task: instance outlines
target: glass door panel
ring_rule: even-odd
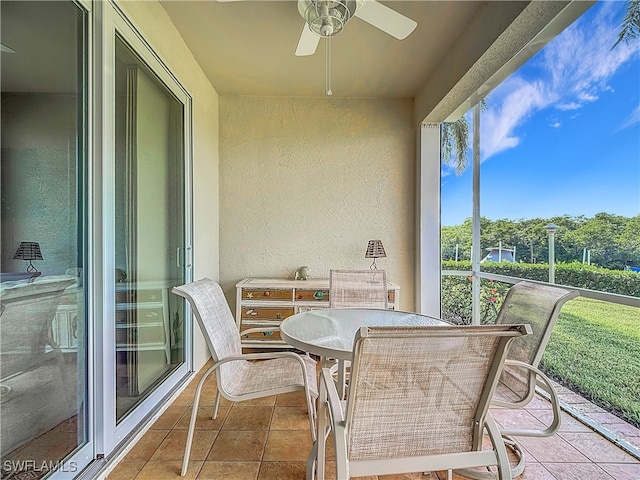
[[[185,361],[184,342],[183,305],[179,297],[170,294],[171,287],[184,282],[185,209],[184,194],[184,109],[182,104],[123,39],[116,37],[115,163],[115,272],[116,420],[120,421]]]
[[[87,49],[88,13],[74,2],[18,2],[2,1],[0,5],[2,51],[1,56],[1,185],[0,302],[0,420],[1,477],[38,479],[53,472],[71,478],[83,465],[68,460],[89,442],[87,359],[86,271],[87,113]]]

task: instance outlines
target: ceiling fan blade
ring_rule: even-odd
[[[311,31],[307,24],[305,22],[295,53],[296,56],[306,56],[313,55],[316,50],[320,40],[320,36],[315,33]]]
[[[374,0],[367,0],[361,7],[357,9],[355,15],[361,19],[398,39],[402,40],[412,33],[418,24],[415,21],[384,5]]]
[[[0,51],[4,53],[16,53],[15,50],[1,43],[0,44]]]

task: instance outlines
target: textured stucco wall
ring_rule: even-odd
[[[67,268],[77,267],[76,168],[76,97],[72,95],[50,94],[6,93],[2,93],[2,128],[1,132],[2,148],[2,177],[0,190],[2,194],[1,257],[1,271],[6,272],[23,272],[28,264],[25,260],[14,260],[13,256],[21,241],[34,241],[40,243],[43,259],[32,262],[39,271],[52,275],[64,274]]]
[[[328,277],[330,268],[368,269],[371,262],[363,257],[369,239],[382,239],[388,257],[378,261],[379,268],[387,270],[389,279],[401,286],[401,308],[409,310],[414,307],[414,191],[416,134],[412,119],[412,101],[408,99],[361,99],[222,96],[220,100],[220,280],[233,307],[235,302],[235,283],[245,277],[291,277],[298,266],[309,265],[313,278]]]
[[[182,84],[192,97],[193,155],[193,209],[194,227],[193,248],[194,280],[205,276],[217,281],[219,269],[219,244],[218,129],[218,98],[217,94],[197,63],[163,8],[157,1],[121,1],[119,5],[156,52]],[[203,338],[196,327],[194,347],[194,361],[196,370],[206,361],[208,354]]]

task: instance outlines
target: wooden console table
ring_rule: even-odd
[[[245,278],[236,284],[236,322],[240,332],[253,328],[263,328],[273,326],[279,326],[282,320],[294,314],[311,310],[329,308],[329,279],[294,280],[271,278]],[[243,338],[242,345],[246,348],[291,348],[281,339],[278,331],[268,331],[250,334]],[[394,310],[398,308],[399,302],[400,287],[394,283],[388,282],[389,308]]]

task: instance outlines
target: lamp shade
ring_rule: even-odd
[[[387,257],[381,240],[370,240],[365,254],[365,258],[380,258]]]
[[[32,260],[41,260],[43,259],[39,243],[37,242],[21,242],[13,258],[15,259]]]
[[[44,260],[41,251],[40,246],[38,242],[21,242],[13,258],[16,259],[28,260],[29,262],[26,271],[33,273],[38,272],[35,266],[33,265],[32,260]]]

